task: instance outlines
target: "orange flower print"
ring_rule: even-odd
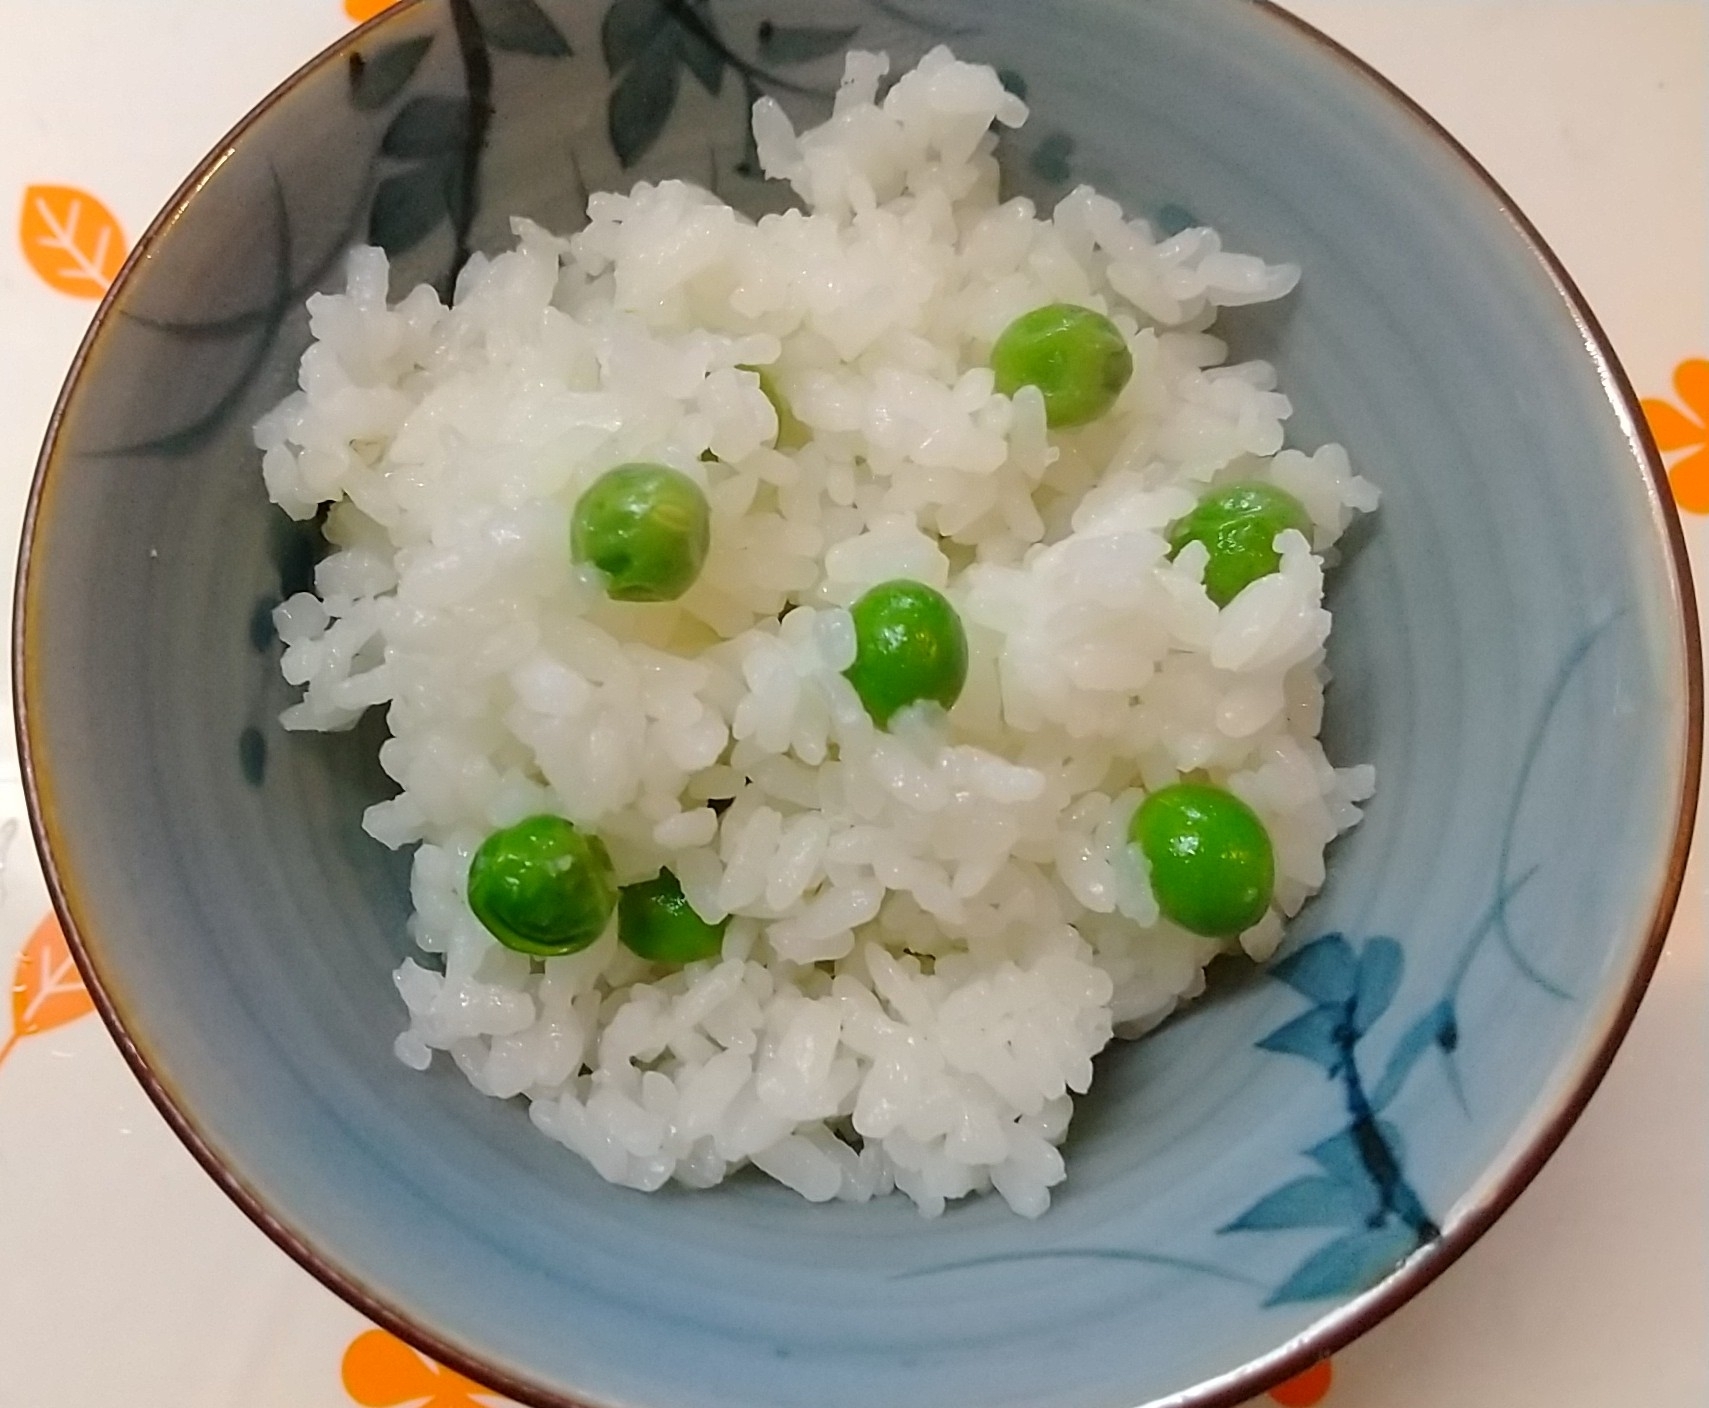
[[[1302,1373],[1274,1387],[1269,1393],[1269,1398],[1284,1408],[1315,1408],[1326,1399],[1333,1381],[1333,1368],[1330,1360],[1324,1358]]]
[[[358,23],[366,22],[390,6],[393,0],[344,0],[344,11],[351,20]]]
[[[43,1033],[81,1017],[93,1010],[93,1002],[78,973],[56,916],[50,912],[40,923],[19,954],[11,992],[12,1032],[0,1046],[1,1064],[23,1038]]]
[[[124,235],[115,217],[100,200],[86,192],[67,186],[33,185],[26,189],[20,214],[19,236],[25,258],[36,273],[54,290],[76,297],[97,298],[103,296],[125,260],[126,250]]]
[[[359,1335],[346,1350],[342,1363],[342,1379],[347,1394],[362,1408],[464,1408],[498,1408],[506,1401],[467,1378],[426,1358],[391,1334],[376,1328]]]
[[[1678,508],[1692,513],[1709,513],[1709,360],[1689,359],[1680,363],[1673,376],[1674,389],[1682,406],[1660,399],[1645,399],[1641,405],[1659,450],[1665,457],[1687,452],[1674,460],[1669,470],[1669,479]]]

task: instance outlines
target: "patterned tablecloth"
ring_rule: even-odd
[[[52,918],[27,833],[16,763],[8,749],[0,763],[0,992],[12,978],[10,1009],[0,1000],[0,1404],[5,1408],[346,1408],[351,1404],[491,1408],[500,1401],[371,1327],[276,1250],[202,1175],[146,1102],[90,1008]],[[1702,864],[1694,865],[1658,978],[1602,1093],[1535,1186],[1453,1272],[1344,1354],[1270,1395],[1275,1403],[1343,1408],[1610,1408],[1698,1408],[1709,1400],[1709,1052]],[[1670,468],[1700,577],[1709,577],[1709,325],[1709,0],[1290,0],[1294,8],[1388,72],[1475,151],[1541,227],[1598,310],[1638,387]],[[202,153],[285,73],[381,4],[359,0],[0,0],[0,198],[16,215],[15,236],[0,247],[0,536],[16,538],[36,449],[61,378],[92,310],[128,246]]]

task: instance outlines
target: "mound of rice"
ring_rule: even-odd
[[[379,757],[402,790],[365,817],[374,838],[414,853],[412,934],[423,956],[395,974],[409,1020],[396,1054],[420,1069],[442,1050],[481,1092],[526,1099],[534,1124],[621,1185],[713,1185],[748,1163],[814,1201],[903,1191],[929,1216],[961,1196],[994,1187],[1018,1213],[1037,1216],[1066,1171],[1058,1147],[1105,1044],[1143,1033],[1196,993],[1219,945],[1161,920],[1125,825],[1143,793],[1198,770],[1238,793],[1261,814],[1278,853],[1275,907],[1239,944],[1260,961],[1324,876],[1324,851],[1373,789],[1370,768],[1333,768],[1318,743],[1329,614],[1321,606],[1326,551],[1377,495],[1337,447],[1283,449],[1288,404],[1267,364],[1232,365],[1209,328],[1218,309],[1287,294],[1298,270],[1228,251],[1203,227],[1163,238],[1084,186],[1043,217],[1026,199],[999,200],[994,125],[1019,126],[1027,109],[990,71],[936,50],[877,99],[887,60],[851,54],[831,119],[801,135],[768,99],[752,118],[766,172],[791,183],[806,208],[752,222],[704,190],[674,180],[591,198],[587,228],[568,240],[517,220],[515,250],[468,263],[449,308],[426,286],[390,307],[384,254],[355,250],[345,293],[311,299],[313,336],[295,392],[256,428],[269,495],[299,520],[330,504],[315,588],[277,608],[285,678],[304,690],[285,727],[334,731],[385,705],[391,734]],[[623,884],[672,868],[703,918],[731,917],[720,960],[671,971],[638,960],[609,932],[587,951],[539,962],[500,947],[471,914],[462,892],[471,855],[491,830],[538,812],[557,812],[604,838]],[[566,552],[571,506],[602,471],[633,459],[664,463],[695,478],[713,505],[713,549],[698,584],[673,605],[614,604]],[[879,732],[842,674],[855,652],[848,605],[870,584],[913,577],[946,591],[969,629],[970,681],[953,711],[910,710]],[[1111,415],[1079,431],[1047,433],[1041,396],[997,394],[986,361],[998,332],[1025,310],[1063,300],[1107,312],[1128,339],[1137,370]],[[1219,610],[1202,589],[1203,547],[1169,558],[1164,533],[1214,482],[1274,481],[1306,504],[1314,533],[1281,535],[1282,566]],[[768,366],[811,440],[787,453],[752,366]]]

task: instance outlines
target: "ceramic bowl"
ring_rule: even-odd
[[[1332,1350],[1433,1279],[1508,1205],[1560,1140],[1611,1059],[1655,962],[1683,869],[1700,749],[1698,646],[1679,533],[1629,389],[1588,312],[1534,232],[1465,155],[1381,79],[1275,8],[1235,0],[418,0],[355,33],[276,91],[191,178],[144,240],[98,315],[59,406],[31,500],[16,629],[18,707],[34,816],[66,927],[98,1004],[150,1094],[208,1170],[264,1229],[334,1289],[438,1358],[529,1403],[666,1408],[1113,1408],[1234,1403]],[[1335,576],[1331,755],[1376,763],[1380,791],[1274,966],[1221,990],[1147,1041],[1110,1050],[1069,1137],[1069,1181],[1036,1223],[987,1197],[927,1223],[903,1199],[819,1208],[759,1179],[649,1197],[613,1187],[445,1067],[418,1076],[391,1055],[400,1015],[389,973],[407,949],[404,864],[359,831],[362,807],[384,793],[373,726],[339,737],[286,736],[269,609],[308,581],[316,545],[266,503],[247,427],[289,387],[307,336],[303,297],[337,279],[343,249],[367,236],[394,252],[398,291],[506,238],[512,213],[570,229],[589,190],[684,174],[758,210],[743,110],[767,92],[805,119],[823,111],[848,46],[885,48],[902,64],[944,40],[1024,87],[1033,120],[1004,152],[1007,180],[1043,200],[1087,180],[1166,228],[1210,222],[1235,246],[1302,264],[1302,290],[1278,309],[1227,316],[1235,353],[1278,363],[1299,444],[1340,439],[1385,498]]]

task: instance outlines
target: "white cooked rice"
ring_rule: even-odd
[[[277,608],[285,678],[305,690],[286,727],[335,731],[384,704],[391,730],[380,760],[402,790],[368,812],[367,830],[390,847],[415,844],[412,934],[423,955],[395,975],[410,1020],[396,1054],[419,1069],[443,1050],[483,1093],[526,1099],[537,1127],[628,1187],[711,1186],[748,1163],[814,1201],[903,1191],[932,1216],[950,1199],[994,1187],[1018,1213],[1038,1215],[1065,1171],[1058,1147],[1107,1041],[1144,1032],[1203,989],[1203,967],[1222,946],[1161,921],[1125,824],[1143,793],[1201,769],[1254,805],[1277,847],[1276,907],[1239,941],[1259,961],[1324,877],[1324,851],[1373,789],[1369,767],[1333,768],[1321,749],[1324,554],[1377,495],[1337,447],[1283,449],[1288,404],[1266,364],[1231,365],[1209,328],[1218,308],[1287,294],[1298,270],[1228,251],[1203,227],[1163,238],[1084,186],[1043,217],[1023,198],[999,203],[993,122],[1017,127],[1027,112],[992,73],[937,50],[875,102],[885,60],[853,54],[830,121],[800,136],[769,100],[753,116],[764,167],[792,184],[807,208],[752,223],[703,190],[675,181],[592,197],[587,228],[566,241],[519,220],[514,251],[469,262],[449,309],[425,286],[389,308],[384,254],[354,251],[345,294],[314,297],[299,390],[256,427],[269,495],[297,519],[331,504],[315,587]],[[467,864],[489,831],[539,812],[558,812],[605,838],[622,884],[672,868],[703,918],[731,917],[721,959],[670,972],[636,959],[609,932],[584,953],[538,962],[499,947],[464,903]],[[601,472],[632,459],[673,465],[707,490],[714,544],[700,582],[675,605],[614,605],[566,554],[570,507]],[[848,605],[870,584],[905,575],[946,590],[968,623],[972,661],[967,690],[948,716],[922,709],[876,731],[841,672],[854,656]],[[986,363],[993,338],[1020,312],[1061,300],[1105,311],[1127,335],[1137,371],[1111,415],[1082,431],[1047,434],[1039,394],[998,395]],[[1314,531],[1280,535],[1282,567],[1219,610],[1202,589],[1203,548],[1169,559],[1163,531],[1215,482],[1272,480],[1306,504]],[[769,365],[812,441],[786,454],[752,366]]]

